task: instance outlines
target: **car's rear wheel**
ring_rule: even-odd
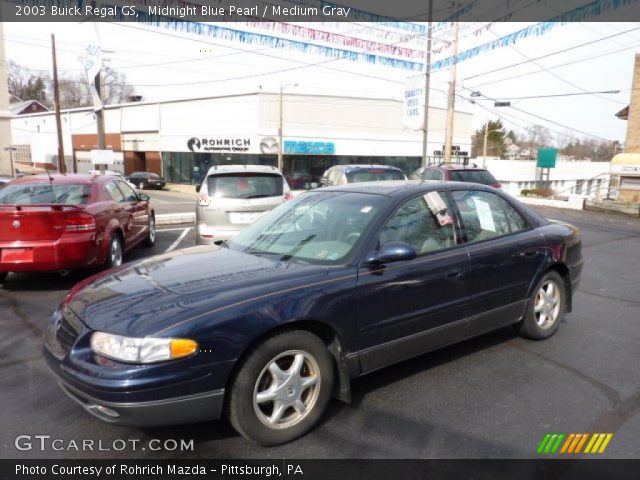
[[[123,261],[123,253],[122,240],[118,234],[114,234],[111,239],[109,243],[109,249],[108,249],[106,262],[105,264],[106,268],[114,268],[122,265]]]
[[[229,407],[229,419],[234,428],[247,439],[265,446],[277,445],[288,442],[308,432],[318,421],[327,407],[332,393],[334,374],[332,360],[325,344],[315,335],[306,331],[289,331],[269,338],[254,349],[241,366],[231,388]]]
[[[155,244],[156,240],[156,236],[155,217],[152,215],[150,215],[148,224],[149,232],[142,244],[146,248],[152,248]]]
[[[517,326],[518,331],[522,336],[533,339],[545,339],[553,335],[558,329],[561,321],[564,315],[565,309],[566,292],[564,279],[555,271],[550,271],[541,279],[533,290],[527,306],[527,310],[524,319]]]

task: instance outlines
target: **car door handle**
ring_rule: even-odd
[[[457,268],[459,269],[453,269],[445,273],[445,277],[449,279],[461,278],[463,274],[463,269]]]
[[[538,249],[527,249],[529,250],[525,250],[519,253],[519,256],[527,258],[535,257],[538,253]]]

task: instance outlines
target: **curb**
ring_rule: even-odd
[[[180,213],[164,214],[156,215],[156,225],[161,225],[184,224],[188,223],[195,224],[195,212],[190,212],[188,213]]]

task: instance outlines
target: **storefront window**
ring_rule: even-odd
[[[163,155],[164,175],[167,182],[173,183],[192,184],[196,185],[201,183],[210,168],[219,165],[241,165],[245,164],[250,165],[255,164],[277,166],[277,155],[225,154],[178,152],[168,152]]]

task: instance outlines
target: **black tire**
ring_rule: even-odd
[[[5,280],[8,274],[8,272],[0,272],[0,283],[3,283]]]
[[[517,324],[516,328],[521,336],[531,339],[540,340],[548,338],[557,331],[565,313],[566,303],[566,289],[564,280],[556,271],[548,271],[534,288],[527,304],[527,309],[523,321]],[[548,286],[553,284],[554,294],[549,293]],[[557,297],[555,293],[557,290]]]
[[[334,380],[334,366],[326,345],[314,334],[301,330],[295,330],[282,333],[269,338],[255,348],[243,362],[230,389],[230,396],[228,414],[230,423],[240,434],[249,440],[264,446],[278,445],[294,440],[311,430],[321,417],[330,401]],[[275,362],[284,377],[279,382],[268,367]],[[268,416],[275,418],[276,410],[282,410],[282,415],[276,426],[268,426]],[[277,398],[258,403],[259,391]],[[298,375],[293,374],[298,356],[303,358],[298,364],[302,365]],[[302,384],[312,382],[315,377],[317,382],[306,387]],[[276,383],[280,383],[280,389],[276,387]],[[295,408],[290,402],[295,403]]]
[[[142,246],[146,248],[151,248],[155,246],[156,240],[156,234],[155,219],[154,215],[149,215],[149,232],[146,238],[142,241]]]
[[[107,253],[107,257],[105,263],[105,268],[114,268],[119,266],[122,264],[124,255],[122,242],[121,238],[118,234],[114,234],[109,241],[109,245]],[[114,249],[118,248],[119,254],[114,254]]]

